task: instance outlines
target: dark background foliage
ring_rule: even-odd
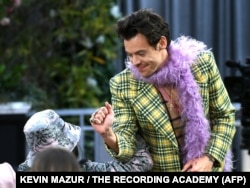
[[[41,1],[31,0],[25,0],[22,5],[11,14],[11,24],[7,26],[0,26],[0,102],[13,101],[28,101],[33,103],[33,109],[38,110],[48,108],[77,108],[96,107],[110,99],[108,83],[109,79],[114,73],[114,61],[116,60],[119,48],[119,44],[114,28],[117,17],[111,13],[111,9],[115,4],[115,0],[70,0],[45,0]]]

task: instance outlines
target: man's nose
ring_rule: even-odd
[[[135,56],[133,56],[130,60],[133,65],[136,65],[140,63],[141,62],[139,57]]]

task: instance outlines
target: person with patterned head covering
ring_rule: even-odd
[[[54,147],[62,147],[72,152],[77,145],[80,139],[81,133],[81,128],[78,126],[64,121],[55,111],[50,109],[45,109],[47,110],[40,111],[32,115],[28,120],[25,125],[23,130],[24,132],[29,149],[29,151],[25,161],[19,165],[17,171],[29,171],[32,165],[34,159],[37,154],[47,148]],[[93,162],[90,160],[86,160],[84,159],[79,162],[83,171],[101,172],[116,171],[128,172],[129,171],[139,172],[142,171],[148,171],[152,168],[153,164],[152,160],[145,142],[142,138],[138,137],[137,151],[130,161],[126,163],[122,163],[118,161],[111,161],[102,163],[98,162]]]

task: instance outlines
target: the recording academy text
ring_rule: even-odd
[[[190,173],[152,173],[148,174],[120,173],[67,173],[31,173],[17,173],[17,185],[23,184],[27,185],[34,184],[58,184],[62,183],[71,184],[122,184],[126,183],[131,184],[153,184],[215,184],[227,185],[230,184],[244,185],[244,186],[249,184],[247,180],[249,175],[250,174],[246,174],[224,173],[204,173],[200,174]]]

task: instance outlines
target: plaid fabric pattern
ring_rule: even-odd
[[[149,147],[154,163],[152,171],[176,172],[181,170],[181,165],[178,144],[173,131],[170,121],[155,87],[153,85],[138,81],[133,78],[129,69],[125,70],[113,77],[110,81],[110,89],[112,96],[112,105],[115,112],[115,120],[113,128],[117,136],[119,148],[119,154],[116,154],[107,148],[109,153],[118,160],[127,161],[131,158],[135,151],[135,136],[138,131],[147,143]],[[192,71],[195,79],[200,87],[200,92],[203,100],[205,113],[207,117],[211,122],[211,130],[217,132],[216,136],[212,133],[211,142],[207,149],[207,153],[211,153],[219,160],[218,168],[214,167],[214,171],[221,171],[223,166],[224,158],[231,145],[236,129],[234,125],[234,120],[235,110],[231,103],[226,90],[220,77],[218,69],[213,56],[211,52],[206,51],[198,56],[197,61],[193,64]]]

